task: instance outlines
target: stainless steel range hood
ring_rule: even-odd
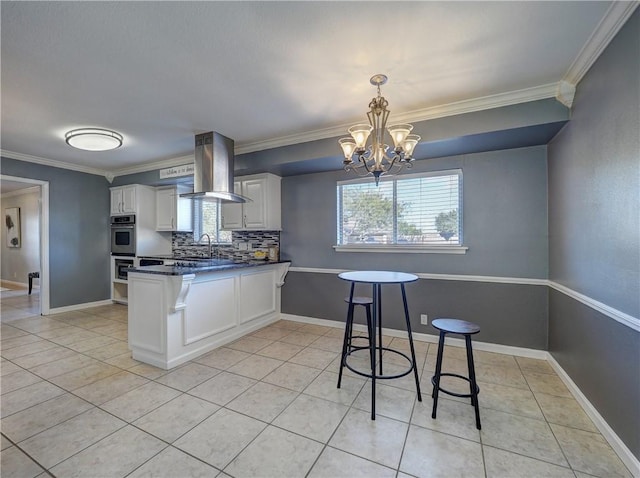
[[[194,199],[205,199],[242,203],[247,199],[234,193],[234,141],[216,132],[209,132],[195,136],[194,185],[194,193],[181,194],[182,197],[188,197]]]

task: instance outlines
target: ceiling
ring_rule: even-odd
[[[619,27],[620,10],[635,3],[613,2],[175,2],[1,2],[1,148],[4,156],[66,163],[69,167],[116,173],[137,166],[192,154],[195,134],[215,130],[235,140],[236,153],[336,136],[350,124],[364,120],[369,100],[376,94],[368,79],[375,73],[387,74],[390,80],[381,90],[389,102],[392,116],[416,119],[445,105],[525,91],[554,91],[561,80],[575,84],[594,59],[590,53],[605,44]],[[115,151],[90,153],[76,150],[64,143],[64,132],[79,127],[113,128],[124,136],[124,145]]]

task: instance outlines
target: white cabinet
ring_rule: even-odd
[[[111,188],[111,215],[134,214],[136,213],[136,185],[130,185],[128,186],[124,186]]]
[[[250,199],[245,203],[241,204],[233,203],[222,203],[222,228],[229,230],[281,230],[281,199],[280,186],[281,178],[269,173],[240,177],[234,184],[234,192]]]
[[[245,268],[198,272],[194,274],[165,275],[142,272],[129,272],[128,319],[128,343],[132,353],[132,358],[164,369],[171,369],[252,332],[279,319],[281,308],[281,287],[289,267],[288,262]]]
[[[243,228],[243,208],[242,204],[228,203],[222,203],[221,208],[221,223],[222,229],[231,230],[239,230]],[[234,181],[234,193],[242,195],[242,183],[239,181]]]
[[[156,193],[156,231],[193,231],[193,215],[192,213],[193,201],[187,198],[180,197],[180,194],[192,192],[190,188],[178,185],[176,186],[157,188]]]
[[[146,255],[160,255],[171,254],[172,247],[171,234],[167,232],[160,232],[156,230],[156,188],[148,185],[133,184],[110,188],[111,204],[110,210],[112,216],[135,215],[135,254],[139,256]]]

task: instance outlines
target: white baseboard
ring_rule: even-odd
[[[18,287],[23,288],[28,288],[28,283],[25,283],[8,280],[2,279],[1,282]]]
[[[513,355],[530,358],[546,360],[548,355],[547,351],[541,350],[533,349],[481,342],[473,340],[473,348],[477,350]],[[322,325],[337,328],[344,328],[344,322],[309,317],[289,314],[281,314],[281,319],[318,325]],[[412,335],[415,340],[430,343],[438,343],[439,335],[421,333],[412,331]],[[383,334],[394,337],[406,338],[407,334],[404,330],[391,329],[383,327]],[[446,344],[458,347],[465,347],[464,339],[452,338],[447,337]],[[354,324],[354,328],[359,331],[366,331],[365,325]]]
[[[473,340],[473,349],[530,358],[547,360],[578,402],[600,431],[603,436],[636,478],[640,478],[640,462],[622,441],[563,369],[549,352],[542,350],[532,349],[481,342]],[[344,328],[344,323],[336,321],[289,314],[281,314],[281,319],[318,325],[322,325],[337,328]],[[434,343],[438,343],[438,336],[429,334],[412,332],[413,338],[419,341]],[[383,334],[396,337],[406,337],[406,331],[393,329],[382,328]],[[447,338],[446,343],[453,346],[464,347],[465,343],[463,339]],[[354,323],[354,328],[359,331],[364,331],[366,326]]]
[[[586,413],[596,426],[604,437],[633,475],[636,478],[640,477],[640,462],[623,442],[573,381],[567,373],[549,352],[547,352],[547,360],[567,387]]]
[[[79,310],[106,305],[112,305],[113,301],[110,299],[105,300],[87,303],[77,304],[61,307],[55,308],[51,308],[48,315],[58,314],[61,313]]]

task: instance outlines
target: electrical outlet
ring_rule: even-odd
[[[428,325],[428,315],[426,314],[421,314],[420,317],[420,323],[423,325]]]

